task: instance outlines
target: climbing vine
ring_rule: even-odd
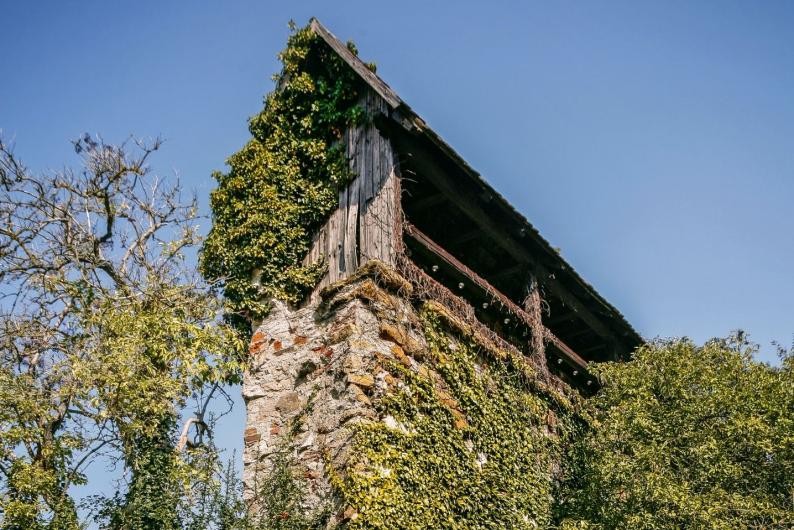
[[[314,286],[324,272],[324,263],[304,267],[301,262],[309,249],[312,234],[337,205],[339,188],[350,179],[350,171],[344,153],[343,132],[349,124],[359,122],[363,117],[363,110],[357,105],[359,91],[354,72],[308,27],[297,30],[291,25],[293,32],[279,58],[283,66],[281,73],[274,77],[278,88],[266,96],[264,109],[248,121],[252,139],[242,149],[227,160],[229,170],[225,173],[217,172],[213,175],[219,185],[211,194],[213,226],[205,242],[201,258],[201,266],[204,276],[220,283],[239,323],[263,316],[267,310],[266,299],[275,298],[297,303]]]
[[[285,434],[280,440],[276,449],[269,457],[269,466],[257,473],[254,489],[254,496],[249,502],[254,509],[249,512],[249,524],[252,529],[261,530],[311,530],[325,528],[331,516],[331,504],[330,499],[323,497],[310,508],[306,479],[299,474],[294,447],[295,437],[304,425],[305,417],[313,411],[316,388],[308,398],[305,406],[296,416],[291,419]]]
[[[273,455],[270,469],[262,475],[254,501],[258,508],[249,515],[251,525],[258,530],[309,530],[325,528],[330,515],[330,504],[323,503],[312,509],[306,507],[307,495],[304,479],[297,475],[295,459],[286,446]]]
[[[426,307],[421,314],[428,347],[423,364],[432,368],[415,370],[396,362],[388,369],[400,382],[376,404],[384,421],[363,424],[357,429],[353,457],[345,473],[332,473],[332,480],[346,502],[355,512],[350,521],[350,528],[451,528],[546,528],[551,522],[554,491],[559,462],[565,439],[576,429],[576,414],[569,403],[557,402],[529,389],[523,373],[507,360],[484,359],[482,350],[474,340],[451,333],[436,313]]]

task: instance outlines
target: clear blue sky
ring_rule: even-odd
[[[257,112],[278,68],[276,55],[286,42],[288,19],[304,24],[315,15],[339,37],[356,41],[363,59],[377,61],[379,74],[462,155],[539,228],[541,232],[645,337],[686,335],[700,341],[743,327],[762,346],[761,359],[775,361],[771,340],[791,344],[794,323],[794,2],[641,2],[394,2],[88,1],[5,2],[0,19],[0,128],[17,142],[17,152],[35,169],[57,168],[78,162],[68,141],[87,131],[117,142],[129,135],[162,136],[168,141],[153,163],[163,174],[175,171],[205,200],[213,184],[209,174],[248,139],[247,117]],[[229,440],[240,440],[237,424],[229,428]]]

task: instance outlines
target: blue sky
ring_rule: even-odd
[[[130,136],[163,136],[167,142],[153,164],[162,173],[177,172],[187,186],[196,190],[206,208],[212,172],[248,140],[247,117],[257,112],[278,68],[276,55],[286,42],[290,18],[302,25],[315,15],[341,39],[354,39],[363,59],[377,61],[379,74],[461,154],[513,203],[590,283],[623,312],[644,337],[688,335],[699,342],[743,327],[762,347],[760,359],[775,361],[772,339],[790,345],[794,329],[794,2],[685,2],[380,2],[104,1],[6,2],[0,18],[0,129],[16,141],[17,151],[33,169],[56,169],[78,162],[68,141],[86,131],[114,142]],[[226,435],[230,446],[238,444],[242,411],[237,411]]]

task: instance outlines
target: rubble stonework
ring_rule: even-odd
[[[244,376],[243,393],[247,408],[247,419],[244,437],[244,481],[246,498],[251,499],[257,487],[257,480],[266,474],[277,452],[283,450],[291,452],[300,468],[298,475],[305,478],[311,505],[317,505],[331,491],[325,465],[341,470],[344,466],[352,435],[350,427],[363,420],[378,420],[372,401],[384,392],[392,378],[383,368],[384,360],[391,359],[418,366],[411,354],[425,348],[413,307],[399,294],[410,292],[410,285],[374,261],[350,278],[324,290],[320,301],[299,309],[293,309],[278,301],[273,302],[271,311],[254,332],[250,347],[250,367]]]
[[[560,474],[561,440],[570,431],[571,419],[577,412],[576,398],[560,383],[554,384],[520,351],[494,343],[478,323],[413,289],[407,281],[379,261],[370,261],[349,278],[321,290],[319,301],[297,310],[277,301],[251,338],[251,364],[242,385],[248,413],[244,454],[245,496],[255,510],[259,505],[255,496],[285,453],[308,494],[299,501],[307,514],[318,508],[332,508],[328,529],[347,519],[362,524],[388,520],[387,528],[402,528],[415,517],[424,521],[421,527],[433,528],[449,517],[460,518],[463,524],[518,524],[517,529],[550,522],[552,489]],[[488,508],[494,497],[514,507],[507,511]],[[422,507],[413,505],[417,496],[422,499]],[[423,301],[419,311],[411,302]]]

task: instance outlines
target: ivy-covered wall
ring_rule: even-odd
[[[295,478],[306,486],[306,510],[331,502],[334,507],[331,525],[362,528],[545,528],[552,522],[553,500],[564,441],[576,430],[578,401],[539,380],[528,360],[516,352],[502,351],[478,340],[472,328],[438,303],[413,301],[410,284],[378,262],[369,262],[355,276],[324,290],[321,303],[294,311],[281,304],[265,318],[252,343],[253,367],[245,377],[244,393],[248,406],[245,461],[247,486],[252,493],[288,441],[295,458]],[[296,433],[287,427],[299,416],[301,424]]]
[[[347,472],[333,482],[347,503],[356,510],[350,528],[546,528],[551,524],[554,486],[561,461],[563,441],[572,434],[575,413],[571,402],[561,394],[541,396],[531,383],[535,371],[522,359],[514,358],[510,352],[494,352],[476,341],[468,328],[438,303],[426,303],[418,316],[427,347],[406,362],[399,357],[383,366],[394,382],[375,405],[380,421],[361,424],[356,428],[353,457],[347,464]]]

